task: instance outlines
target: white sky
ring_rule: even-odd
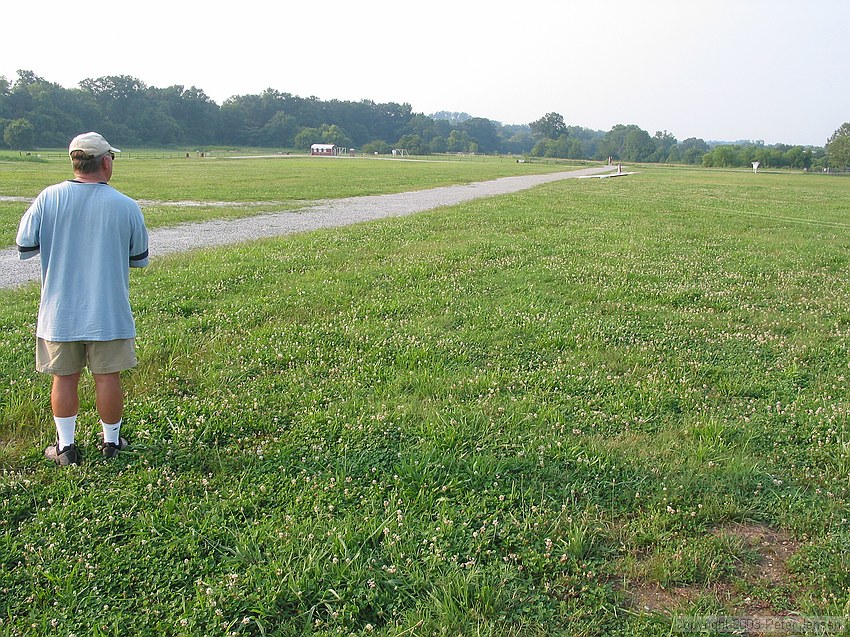
[[[530,0],[503,3],[490,0],[325,0],[212,2],[208,0],[128,0],[97,5],[71,4],[54,0],[33,0],[5,3],[0,44],[0,73],[13,83],[22,68],[66,87],[76,87],[81,80],[109,75],[132,75],[150,86],[197,86],[219,104],[232,95],[256,94],[270,88],[304,97],[410,103],[414,112],[459,111],[509,124],[531,122],[552,111],[560,113],[568,124],[606,131],[616,124],[636,124],[651,134],[665,129],[681,140],[691,137],[729,141],[746,139],[777,143],[821,145],[850,115],[850,0]]]

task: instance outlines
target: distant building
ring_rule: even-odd
[[[311,156],[335,156],[339,154],[337,147],[333,144],[324,144],[319,143],[311,145]]]

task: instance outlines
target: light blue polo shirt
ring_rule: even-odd
[[[135,325],[129,301],[129,267],[148,266],[148,236],[141,210],[136,202],[106,183],[85,183],[71,180],[51,186],[41,192],[21,219],[16,241],[20,259],[28,259],[40,253],[42,286],[36,336],[49,341],[105,341],[135,337]]]

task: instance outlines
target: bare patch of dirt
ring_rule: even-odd
[[[710,530],[713,535],[738,541],[748,550],[758,554],[758,558],[741,564],[732,581],[718,583],[710,586],[683,586],[664,588],[654,581],[631,581],[623,591],[633,610],[640,613],[658,613],[671,617],[700,598],[711,597],[725,610],[725,618],[732,623],[725,626],[730,632],[751,637],[774,636],[790,633],[782,628],[796,626],[792,612],[775,609],[775,600],[769,599],[774,593],[788,602],[793,581],[788,569],[788,561],[801,546],[787,532],[759,524],[730,524]],[[678,630],[683,633],[694,631]]]
[[[632,608],[641,612],[658,613],[670,615],[676,610],[693,602],[701,596],[708,595],[716,599],[723,604],[731,602],[733,598],[733,591],[731,585],[719,584],[700,588],[688,586],[683,586],[664,588],[655,582],[634,582],[625,592],[631,603]]]
[[[742,540],[747,547],[759,553],[760,559],[755,568],[747,569],[753,572],[743,574],[746,579],[757,578],[773,585],[786,584],[790,578],[787,567],[788,561],[801,546],[786,532],[757,524],[736,524],[722,527],[713,530],[713,534],[731,536]]]

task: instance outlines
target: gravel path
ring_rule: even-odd
[[[444,206],[453,205],[473,199],[516,192],[542,184],[560,180],[611,172],[612,167],[603,166],[578,170],[538,175],[516,176],[464,185],[440,187],[422,191],[348,198],[322,201],[294,212],[267,213],[234,220],[218,220],[152,229],[150,233],[150,252],[153,258],[160,255],[290,234],[324,228],[338,227],[386,217],[403,216]],[[20,262],[15,246],[0,250],[0,288],[12,288],[39,279],[39,258]]]

